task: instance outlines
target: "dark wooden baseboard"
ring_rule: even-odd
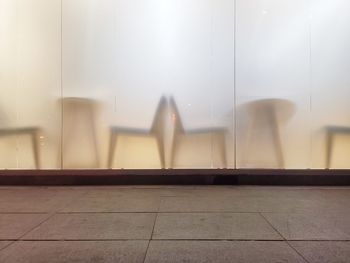
[[[277,185],[322,186],[350,186],[350,170],[306,169],[295,170],[291,169],[137,169],[130,169],[106,170],[101,170],[0,170],[0,185]]]

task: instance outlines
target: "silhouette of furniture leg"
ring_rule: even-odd
[[[227,163],[226,146],[226,131],[221,131],[218,133],[219,139],[219,144],[221,151],[220,149],[221,153],[221,157],[223,161],[224,168],[227,168]]]
[[[114,159],[114,155],[116,147],[117,137],[117,133],[111,130],[110,135],[109,153],[108,156],[108,168],[112,168],[113,161]]]
[[[330,170],[332,159],[334,143],[334,140],[337,135],[345,134],[346,135],[350,135],[350,127],[334,126],[328,126],[326,129],[326,137],[327,135],[326,142],[326,168]]]
[[[152,134],[149,134],[147,130],[143,131],[139,130],[140,131],[134,130],[122,131],[118,129],[116,130],[111,130],[110,139],[109,149],[108,166],[110,168],[112,168],[115,155],[115,152],[117,148],[118,137],[121,136],[131,136],[148,137],[155,138],[156,140],[158,150],[161,167],[161,168],[165,168],[165,164],[164,147],[163,138],[161,137],[156,136]]]
[[[277,112],[281,113],[285,119],[289,118],[292,114],[294,110],[293,104],[290,101],[282,99],[264,99],[260,100],[253,101],[247,104],[251,113],[246,139],[246,147],[248,148],[249,143],[252,138],[252,134],[258,127],[259,121],[265,121],[264,126],[268,126],[271,132],[273,140],[273,144],[274,150],[276,154],[277,162],[278,167],[283,168],[285,167],[285,163],[283,151],[282,140],[280,132],[280,127]]]
[[[8,136],[25,135],[29,135],[31,140],[33,152],[34,161],[36,169],[40,169],[40,157],[39,152],[40,146],[39,148],[38,134],[39,128],[37,127],[28,127],[24,128],[20,128],[16,129],[17,128],[1,129],[0,132],[0,136]]]
[[[170,168],[174,168],[175,159],[177,155],[178,149],[178,145],[181,140],[181,137],[185,136],[207,134],[212,134],[213,138],[215,138],[217,142],[220,149],[219,150],[220,153],[223,166],[225,169],[227,166],[226,145],[226,131],[221,129],[215,130],[215,128],[212,129],[210,128],[203,130],[190,130],[183,133],[177,135],[173,137],[173,140],[171,148]]]
[[[170,159],[169,167],[172,168],[174,167],[175,157],[177,155],[178,147],[179,136],[180,137],[178,134],[174,134],[171,146],[171,150]]]
[[[63,132],[63,138],[64,142],[63,147],[63,156],[69,146],[74,147],[74,136],[84,135],[90,136],[92,143],[93,152],[94,158],[94,162],[93,167],[96,168],[100,166],[100,162],[99,155],[97,137],[96,128],[94,115],[96,102],[92,99],[75,97],[66,97],[62,99],[64,115]],[[84,127],[84,133],[80,134],[75,131],[74,126],[79,125],[77,124],[82,124]],[[63,158],[63,168],[67,167]]]
[[[172,96],[170,99],[170,107],[172,114],[172,120],[174,127],[174,131],[173,138],[171,146],[170,167],[174,167],[175,158],[177,154],[178,148],[178,144],[181,139],[181,137],[185,136],[194,135],[206,134],[210,134],[217,139],[218,144],[220,147],[220,152],[222,159],[223,166],[226,168],[227,167],[226,146],[226,136],[227,129],[224,127],[208,127],[197,129],[189,129],[185,130],[175,101]]]
[[[283,153],[282,144],[280,133],[280,129],[278,123],[275,110],[270,112],[271,121],[271,125],[272,135],[274,139],[274,141],[275,151],[278,159],[277,160],[279,167],[283,168],[285,166],[284,161],[284,157]]]
[[[164,123],[165,113],[167,105],[167,99],[163,96],[160,100],[158,104],[152,124],[150,129],[140,129],[128,127],[112,126],[110,132],[110,138],[108,160],[108,168],[112,168],[114,159],[114,155],[118,145],[117,143],[119,135],[130,136],[150,137],[156,139],[159,155],[161,168],[165,168],[165,162],[164,139]]]
[[[161,168],[165,168],[166,165],[165,160],[165,153],[164,146],[165,148],[164,142],[164,138],[160,136],[157,136],[156,141],[157,139],[157,144],[158,148],[159,156],[161,164]]]

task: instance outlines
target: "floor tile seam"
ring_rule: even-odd
[[[156,212],[156,217],[154,219],[151,235],[148,241],[147,246],[144,257],[143,256],[143,261],[141,262],[145,263],[147,258],[149,248],[151,244],[151,242],[153,238],[154,229],[155,229],[158,217],[158,213],[160,208],[161,202],[161,200],[159,200],[157,214]]]
[[[151,240],[152,241],[185,241],[204,242],[210,241],[213,242],[226,242],[224,241],[233,242],[286,242],[285,240],[279,239],[274,239],[254,238],[180,238],[176,239],[172,238],[156,238]]]
[[[294,213],[279,211],[231,211],[228,210],[224,211],[205,210],[201,211],[202,210],[196,211],[168,211],[164,210],[159,212],[160,213],[186,213],[210,213],[225,214],[229,213],[234,214],[262,214],[260,213],[269,214],[294,214],[299,215],[299,214],[312,216],[317,215],[324,214],[324,212],[327,212],[338,215],[350,215],[350,212],[339,212],[332,210],[322,210],[322,213],[314,213],[306,212],[308,213],[302,212],[292,212]]]
[[[347,211],[343,212],[335,211],[330,209],[327,209],[323,210],[317,210],[322,212],[297,212],[299,211],[293,212],[288,212],[270,211],[261,211],[258,213],[271,214],[300,214],[313,216],[316,215],[320,215],[320,214],[324,215],[324,212],[328,212],[333,214],[342,215],[350,215],[350,212]]]
[[[47,214],[49,215],[39,223],[33,227],[31,229],[27,231],[16,240],[19,241],[27,235],[33,231],[38,228],[42,225],[47,222],[56,215],[56,212],[52,212],[54,213]]]
[[[283,234],[279,232],[277,228],[273,226],[273,224],[262,214],[264,213],[260,213],[260,215],[265,221],[267,223],[283,238],[288,247],[294,251],[298,256],[304,260],[304,262],[309,263],[310,263],[301,253],[292,246],[291,245],[288,241],[283,235]]]
[[[41,212],[8,212],[4,211],[6,212],[0,212],[0,215],[40,215],[51,214],[52,212],[53,211]]]
[[[27,231],[19,237],[15,239],[4,240],[6,241],[10,241],[10,243],[4,247],[0,249],[0,252],[7,248],[11,246],[22,239],[25,236],[38,227],[49,220],[51,218],[54,216],[54,213],[44,213],[43,215],[47,214],[48,216],[35,226],[29,230]],[[4,241],[2,240],[0,239],[0,241]]]
[[[143,261],[143,263],[145,263],[147,258],[148,253],[151,242],[153,239],[154,232],[156,225],[160,209],[162,200],[160,197],[158,204],[157,212],[155,218],[152,229],[151,235],[149,240],[147,246],[144,256]]]
[[[7,186],[3,185],[0,185],[0,190],[19,189],[25,190],[28,189],[36,189],[49,190],[53,189],[58,191],[64,189],[84,189],[111,190],[115,189],[126,190],[130,189],[137,190],[149,189],[152,190],[165,190],[169,189],[171,190],[176,189],[184,190],[182,189],[188,190],[217,189],[236,190],[243,189],[241,190],[252,189],[278,189],[287,190],[294,189],[294,187],[286,186],[249,186],[241,185],[233,187],[229,185],[197,185],[193,186],[189,185],[179,185],[181,186],[173,185],[156,185],[153,187],[145,185],[145,186],[140,185],[140,187],[137,187],[125,185],[108,185],[104,186],[98,185],[94,186],[88,185],[74,186],[68,185],[64,186],[54,185],[43,186],[37,185],[20,186],[12,185]],[[347,189],[347,186],[329,186],[324,187],[316,186],[296,186],[295,190],[313,189],[317,190],[321,189]]]
[[[294,212],[296,213],[283,212],[273,211],[275,212],[259,211],[59,211],[55,214],[157,214],[155,213],[164,214],[262,214],[260,213],[269,214],[286,214],[305,215],[309,215],[311,216],[320,214],[316,213],[310,213]],[[32,212],[26,211],[27,212],[1,211],[0,215],[31,215],[29,214],[37,215],[51,214],[53,211]],[[328,211],[334,214],[341,215],[350,215],[350,212],[340,212]]]
[[[163,211],[100,211],[87,211],[81,212],[83,211],[75,212],[70,212],[66,211],[68,212],[57,212],[57,214],[258,214],[261,212],[236,212],[224,211],[220,212],[206,211],[190,211],[186,212],[180,211],[182,212],[173,211],[175,212]]]
[[[292,242],[290,243],[297,242],[305,242],[330,243],[335,242],[338,243],[350,243],[350,240],[320,240],[306,239],[292,240],[270,239],[230,239],[209,239],[211,238],[203,239],[166,239],[168,238],[161,239],[159,238],[151,240],[147,238],[143,239],[131,239],[127,238],[123,239],[122,238],[116,239],[66,239],[68,238],[62,239],[27,239],[25,238],[20,240],[16,239],[0,239],[0,241],[7,242],[65,242],[102,242],[125,241],[154,241],[161,242],[159,241],[176,242],[181,241],[206,242],[210,241],[215,242],[226,242],[224,241],[233,242],[278,242],[283,243]]]
[[[220,239],[207,238],[197,239],[178,239],[158,238],[156,239],[152,239],[152,241],[199,241],[197,242],[206,241],[229,241],[248,242],[253,242],[251,241],[260,242],[285,242],[283,243],[290,242],[321,242],[325,243],[330,242],[334,242],[349,243],[350,241],[350,240],[324,240],[304,239],[292,240],[272,239],[247,239],[238,238]]]
[[[0,240],[1,241],[5,241],[28,242],[105,242],[122,241],[126,241],[124,242],[131,241],[143,241],[147,242],[150,240],[147,238],[133,238],[135,239],[129,238],[120,238],[112,239],[114,238],[102,239],[96,239],[92,238],[82,239],[74,239],[64,238],[60,238],[54,239],[56,238],[50,239],[37,239],[25,238],[20,240],[14,239]]]
[[[204,211],[161,211],[158,213],[163,214],[257,214],[261,212],[255,211],[248,211],[250,212],[244,211],[208,211],[202,210]]]
[[[286,241],[291,242],[320,242],[324,243],[331,242],[342,242],[346,243],[350,242],[350,239],[289,239]]]
[[[83,214],[156,214],[159,212],[155,211],[141,211],[130,212],[124,211],[122,212],[59,212],[55,214],[60,215],[66,215]]]
[[[277,198],[283,198],[282,201],[289,202],[287,201],[310,202],[315,202],[320,201],[327,202],[325,201],[332,202],[337,202],[338,200],[343,201],[340,199],[348,199],[348,197],[326,197],[324,198],[319,196],[309,197],[299,197],[273,196],[269,197],[263,196],[250,196],[252,195],[244,196],[209,196],[207,194],[203,196],[192,196],[194,195],[186,196],[146,196],[145,198],[152,199],[161,199],[167,201],[183,201],[190,200],[195,201],[210,200],[214,200],[222,202],[223,201],[237,201],[237,199],[241,199],[246,202],[259,201],[270,201]],[[113,198],[126,199],[130,198],[137,199],[142,199],[145,197],[141,197],[126,195],[121,196],[113,196]],[[89,196],[85,199],[87,200],[97,198],[93,196]],[[107,198],[109,197],[98,197],[100,199]]]
[[[287,239],[286,243],[289,247],[299,255],[305,262],[310,263],[309,260],[307,260],[304,256],[298,249],[293,246],[292,245]]]
[[[10,240],[7,242],[11,242],[10,243],[1,248],[0,249],[0,255],[2,251],[3,251],[18,241],[14,240]],[[2,241],[1,239],[0,241]]]
[[[278,229],[272,225],[272,223],[263,215],[264,214],[260,212],[259,214],[260,216],[272,229],[285,241],[287,240],[279,230],[278,232]]]

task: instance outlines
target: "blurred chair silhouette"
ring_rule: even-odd
[[[18,128],[1,128],[0,131],[0,137],[5,136],[27,135],[29,135],[31,139],[33,151],[34,160],[36,169],[40,169],[39,147],[38,136],[39,128],[37,127],[22,127]]]
[[[350,127],[344,126],[327,126],[326,129],[327,138],[326,149],[326,168],[330,170],[333,152],[334,140],[335,136],[340,135],[350,135]]]
[[[170,97],[170,101],[169,103],[172,116],[172,120],[174,127],[174,132],[171,146],[170,167],[173,168],[175,158],[177,153],[179,140],[182,136],[191,135],[207,134],[211,134],[215,135],[218,140],[220,146],[220,150],[223,164],[225,168],[227,167],[226,146],[225,137],[227,130],[225,127],[206,127],[195,129],[185,129],[181,119],[179,111],[175,101],[173,97]]]
[[[111,129],[109,150],[108,165],[109,168],[112,168],[114,158],[114,154],[116,150],[117,140],[119,135],[136,136],[141,136],[154,137],[157,143],[159,155],[160,160],[161,168],[165,168],[165,161],[164,138],[164,119],[167,106],[167,102],[166,97],[162,96],[158,104],[150,129],[141,129],[128,127],[112,126]]]
[[[76,150],[82,146],[78,145],[81,138],[91,137],[89,139],[92,143],[93,152],[94,160],[94,164],[91,164],[92,168],[98,168],[100,164],[96,131],[95,118],[94,114],[95,114],[96,101],[88,98],[72,97],[66,97],[61,99],[62,103],[63,111],[63,141],[62,154],[63,158],[62,163],[63,168],[71,168],[73,164],[69,164],[72,160],[68,157],[64,158],[67,154],[67,150],[69,150],[69,146],[71,151]],[[80,167],[75,167],[75,165],[74,164],[73,168],[82,168]],[[79,157],[77,153],[75,156]]]
[[[294,105],[289,100],[281,99],[262,99],[247,103],[248,109],[250,113],[250,121],[246,136],[246,147],[249,148],[248,145],[252,138],[252,132],[258,128],[258,122],[263,120],[265,126],[268,126],[272,134],[273,141],[277,159],[278,165],[281,169],[285,167],[285,162],[284,157],[281,137],[280,132],[280,127],[279,123],[288,119],[294,114]]]

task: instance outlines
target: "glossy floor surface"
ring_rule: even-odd
[[[307,262],[311,263],[334,262],[350,262],[350,187],[290,187],[184,186],[105,186],[92,187],[0,187],[0,262],[12,263],[27,262],[148,262],[255,262],[263,263],[282,262]]]

